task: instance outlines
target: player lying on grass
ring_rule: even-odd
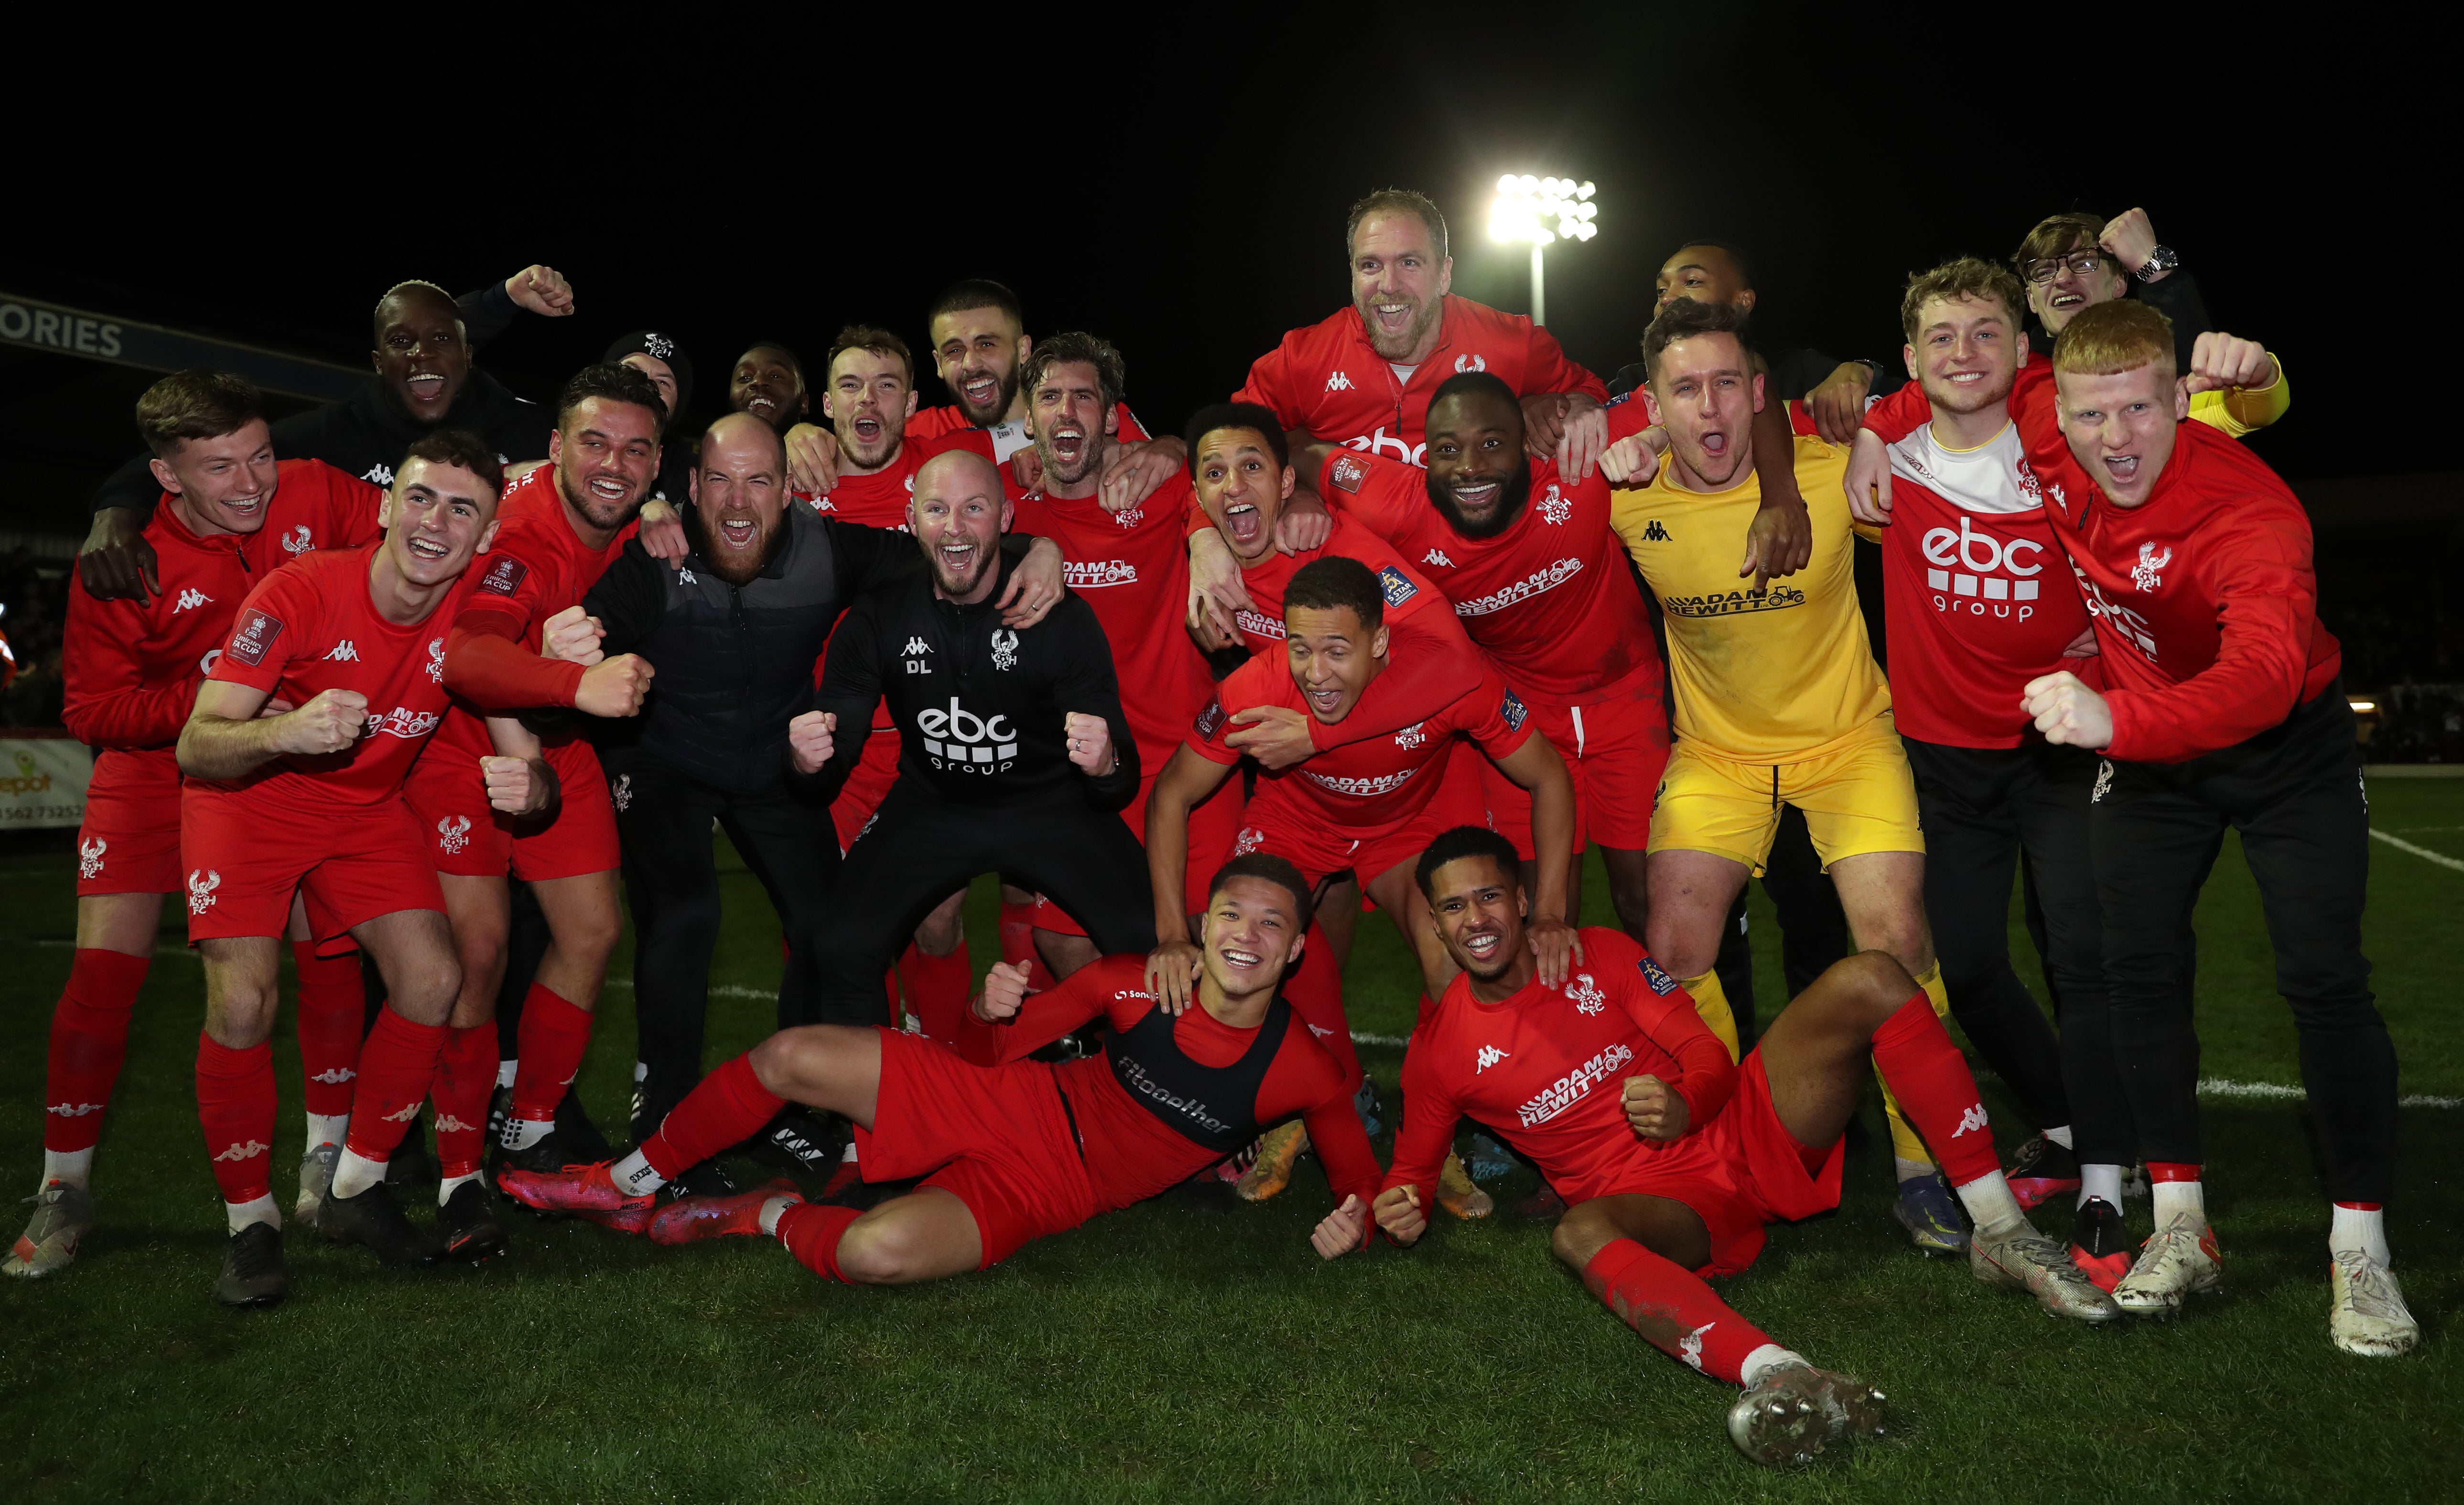
[[[1299,872],[1283,859],[1256,853],[1225,864],[1211,883],[1195,1007],[1175,1015],[1145,985],[1146,956],[1112,955],[1027,998],[1023,970],[999,963],[971,1006],[958,1051],[890,1029],[821,1025],[782,1031],[712,1073],[626,1159],[552,1173],[507,1170],[505,1190],[535,1209],[577,1212],[669,1245],[734,1234],[772,1234],[814,1273],[850,1284],[904,1284],[990,1267],[1030,1242],[1160,1193],[1251,1141],[1263,1128],[1297,1116],[1307,1122],[1333,1187],[1357,1208],[1375,1192],[1377,1169],[1341,1069],[1276,989],[1302,941],[1309,896]],[[670,1179],[759,1129],[788,1099],[844,1115],[854,1121],[868,1180],[925,1179],[916,1189],[866,1211],[807,1202],[775,1185],[727,1198],[683,1198],[653,1213],[653,1194]],[[1111,1027],[1104,1052],[1056,1065],[1025,1059],[1028,1053],[1100,1016]],[[1340,1232],[1355,1243],[1367,1238],[1366,1220],[1354,1217]],[[1331,1257],[1337,1231],[1321,1227],[1312,1241]]]
[[[1843,1131],[1856,1109],[1869,1057],[1942,1158],[1975,1226],[1969,1260],[1979,1281],[2027,1290],[2049,1314],[2097,1323],[2117,1317],[2115,1303],[2028,1223],[2003,1180],[1975,1083],[1925,995],[1888,954],[1870,950],[1834,964],[1777,1017],[1737,1066],[1676,982],[1619,930],[1584,928],[1582,963],[1554,986],[1543,983],[1526,935],[1527,901],[1512,843],[1481,827],[1445,831],[1421,857],[1416,874],[1441,941],[1463,970],[1411,1041],[1403,1067],[1405,1111],[1393,1166],[1372,1206],[1347,1200],[1318,1229],[1321,1250],[1352,1248],[1369,1214],[1400,1245],[1416,1243],[1459,1117],[1475,1118],[1537,1164],[1570,1206],[1553,1232],[1553,1252],[1642,1338],[1700,1371],[1745,1387],[1727,1421],[1735,1444],[1759,1463],[1802,1463],[1834,1442],[1880,1431],[1882,1396],[1860,1382],[1815,1368],[1726,1305],[1702,1277],[1743,1272],[1763,1249],[1766,1222],[1810,1216],[1837,1206]]]

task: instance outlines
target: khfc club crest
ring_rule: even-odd
[[[1006,672],[1014,669],[1018,663],[1019,636],[1016,631],[1003,629],[993,631],[990,641],[993,664],[997,670]]]
[[[192,870],[187,879],[187,886],[189,910],[192,916],[202,915],[214,905],[215,893],[222,881],[218,871],[208,869]]]
[[[611,802],[615,809],[620,813],[627,810],[633,797],[631,779],[629,773],[619,775],[611,786]]]
[[[1597,985],[1595,978],[1589,974],[1578,974],[1564,991],[1575,1005],[1578,1012],[1588,1016],[1595,1016],[1603,1012],[1606,1007],[1605,993]]]
[[[466,815],[441,817],[436,827],[440,849],[448,853],[458,853],[468,846],[470,830],[473,822]]]
[[[99,837],[82,841],[79,845],[79,874],[82,879],[94,879],[101,876],[107,845],[104,839]]]

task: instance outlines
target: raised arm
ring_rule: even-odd
[[[1177,1016],[1189,1007],[1201,956],[1190,938],[1186,901],[1187,828],[1189,811],[1218,789],[1238,764],[1215,760],[1186,742],[1176,750],[1155,783],[1147,805],[1145,833],[1158,944],[1147,963],[1146,982],[1161,1007]],[[1209,715],[1221,715],[1220,708],[1210,704]]]

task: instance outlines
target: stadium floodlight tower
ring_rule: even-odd
[[[1589,181],[1508,173],[1498,179],[1498,194],[1492,205],[1488,230],[1494,240],[1525,241],[1530,244],[1531,318],[1535,324],[1545,324],[1544,249],[1556,240],[1589,241],[1597,233],[1595,186]]]

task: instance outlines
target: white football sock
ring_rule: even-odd
[[[616,1186],[629,1195],[646,1195],[656,1191],[666,1184],[667,1179],[652,1168],[643,1153],[637,1150],[629,1154],[610,1167],[610,1178]]]
[[[1740,1368],[1741,1384],[1749,1389],[1773,1370],[1793,1365],[1811,1365],[1802,1355],[1774,1343],[1768,1342],[1759,1346],[1747,1356]]]
[[[552,1120],[535,1120],[510,1117],[505,1120],[499,1142],[507,1150],[517,1151],[526,1149],[547,1137],[554,1127]]]
[[[2101,1198],[2119,1212],[2122,1197],[2122,1180],[2123,1168],[2120,1164],[2093,1163],[2080,1164],[2081,1185],[2075,1205],[2083,1206],[2090,1198]]]
[[[89,1188],[91,1168],[95,1151],[93,1146],[83,1150],[65,1152],[46,1150],[43,1156],[43,1166],[37,1193],[55,1181],[83,1189]]]
[[[386,1172],[386,1162],[363,1158],[345,1144],[339,1158],[332,1184],[332,1193],[336,1198],[349,1199],[383,1182]]]
[[[349,1115],[320,1115],[310,1113],[305,1115],[306,1128],[306,1150],[310,1152],[324,1144],[341,1145],[346,1136]]]
[[[499,1088],[510,1089],[515,1081],[518,1063],[517,1059],[500,1059],[497,1075],[496,1084]]]
[[[2025,1222],[2025,1215],[2010,1190],[2002,1172],[1995,1170],[1954,1188],[1979,1233],[1996,1235]]]
[[[768,1198],[763,1204],[759,1215],[759,1227],[765,1235],[776,1236],[779,1223],[783,1213],[788,1207],[802,1204],[803,1200],[800,1195],[782,1195]]]
[[[441,1207],[445,1206],[451,1199],[453,1192],[463,1184],[480,1180],[479,1173],[474,1172],[466,1174],[441,1178],[437,1205]]]
[[[2333,1206],[2329,1243],[2331,1253],[2359,1249],[2382,1266],[2391,1264],[2391,1255],[2385,1236],[2383,1208],[2363,1209]]]
[[[1903,1183],[1935,1174],[1939,1168],[1931,1162],[1908,1160],[1895,1155],[1893,1161],[1895,1182]]]
[[[2071,1125],[2064,1125],[2046,1129],[2041,1132],[2043,1138],[2067,1149],[2075,1149]]]
[[[261,1223],[279,1230],[281,1224],[280,1214],[274,1198],[270,1194],[245,1203],[225,1203],[230,1232],[236,1234],[253,1224]]]
[[[2156,1228],[2161,1230],[2171,1223],[2175,1217],[2187,1214],[2203,1227],[2208,1221],[2204,1208],[2202,1183],[2195,1181],[2160,1181],[2153,1184],[2153,1215]]]

